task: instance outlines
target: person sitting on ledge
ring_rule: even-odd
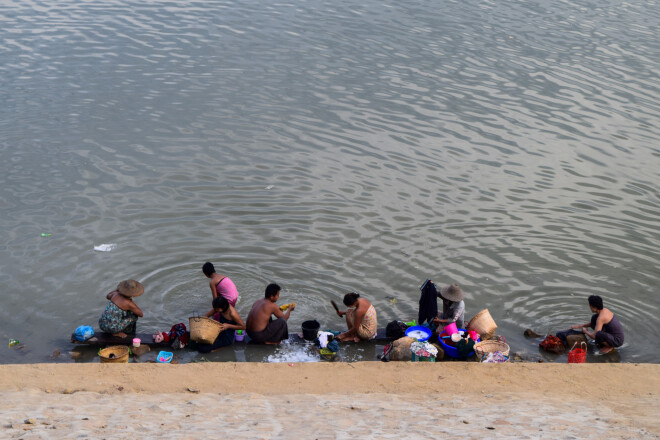
[[[205,317],[211,317],[215,320],[221,323],[221,330],[213,344],[209,344],[197,343],[197,350],[202,353],[208,353],[216,350],[222,347],[230,345],[234,343],[234,335],[235,330],[245,330],[246,326],[235,308],[230,304],[226,298],[222,296],[218,296],[213,301],[213,309],[206,313]]]
[[[339,317],[345,316],[348,329],[347,331],[338,335],[337,338],[341,341],[351,341],[358,342],[361,340],[366,340],[375,339],[377,332],[377,314],[375,309],[369,301],[363,298],[362,299],[358,293],[352,292],[344,295],[343,303],[349,308],[345,311],[336,311]]]
[[[265,298],[256,301],[253,305],[247,317],[247,334],[254,342],[269,344],[277,344],[283,340],[288,339],[288,329],[287,322],[291,312],[296,308],[294,303],[283,313],[276,303],[279,298],[281,289],[279,285],[272,283],[265,288]],[[273,314],[277,319],[272,319]]]
[[[106,297],[109,301],[105,310],[99,320],[99,328],[104,332],[110,333],[114,336],[122,338],[126,338],[128,334],[135,334],[136,330],[136,325],[138,317],[143,317],[143,311],[134,303],[133,298],[142,295],[144,291],[144,287],[140,282],[133,280],[124,280],[118,285],[116,290],[108,293]]]
[[[596,344],[602,353],[605,354],[622,345],[624,341],[624,335],[622,326],[619,321],[609,309],[603,307],[603,301],[601,297],[596,295],[591,295],[588,299],[589,306],[593,314],[589,323],[574,325],[570,327],[570,330],[561,331],[556,334],[566,345],[566,336],[582,333],[595,340]],[[593,332],[587,329],[592,328]]]

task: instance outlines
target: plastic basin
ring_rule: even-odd
[[[405,335],[416,339],[421,342],[427,341],[431,336],[432,332],[429,328],[422,326],[413,326],[406,329]]]
[[[446,355],[450,356],[450,357],[458,359],[459,357],[458,349],[444,342],[444,341],[442,337],[443,336],[447,335],[444,332],[439,335],[439,341]],[[475,353],[476,352],[472,351],[468,354],[468,358],[469,357],[475,354]],[[478,338],[476,342],[480,342],[480,338],[479,340]],[[456,331],[461,330],[465,331],[463,330],[465,329],[459,329]]]

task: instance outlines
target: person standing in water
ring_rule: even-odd
[[[230,278],[225,275],[216,273],[214,265],[209,262],[207,262],[203,265],[202,270],[206,277],[210,279],[209,285],[213,299],[219,296],[225,297],[231,306],[235,307],[238,297],[238,292],[236,287]]]
[[[134,303],[133,298],[142,295],[144,291],[144,287],[140,282],[133,280],[126,280],[119,283],[116,290],[108,293],[105,298],[109,300],[105,310],[99,320],[99,328],[104,332],[110,333],[114,336],[124,338],[129,334],[136,334],[136,325],[138,317],[143,317],[143,311]]]
[[[349,341],[358,342],[361,340],[366,340],[375,339],[377,332],[377,314],[373,305],[367,299],[361,298],[358,293],[352,292],[344,295],[343,303],[349,308],[345,311],[336,311],[339,317],[345,316],[348,329],[347,331],[338,335],[337,338],[341,341]]]

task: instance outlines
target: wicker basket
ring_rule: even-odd
[[[494,340],[487,340],[476,343],[474,346],[474,349],[477,356],[480,357],[484,356],[486,354],[495,352],[499,351],[505,356],[509,356],[510,349],[509,345],[503,342],[499,342]]]
[[[474,316],[469,322],[466,329],[469,331],[472,330],[477,332],[482,340],[486,340],[491,338],[495,332],[497,328],[496,324],[489,313],[488,309],[484,309]]]
[[[126,346],[112,346],[103,349],[99,351],[99,356],[102,363],[128,363],[129,359],[129,348]]]
[[[221,324],[218,322],[212,319],[204,317],[190,317],[189,321],[190,339],[199,343],[209,344],[213,344],[221,330]]]

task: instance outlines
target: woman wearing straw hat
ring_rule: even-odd
[[[99,320],[99,327],[104,332],[110,333],[114,336],[124,338],[129,334],[134,334],[136,330],[136,325],[138,317],[143,317],[143,311],[134,303],[133,298],[142,295],[144,291],[144,287],[140,282],[133,280],[124,280],[117,285],[117,289],[107,294],[106,297],[109,301],[105,310]]]
[[[434,321],[435,324],[443,324],[443,327],[455,321],[457,328],[464,328],[464,319],[465,305],[463,300],[464,298],[464,294],[461,288],[455,283],[453,284],[442,288],[438,294],[438,296],[443,300],[443,310]]]

